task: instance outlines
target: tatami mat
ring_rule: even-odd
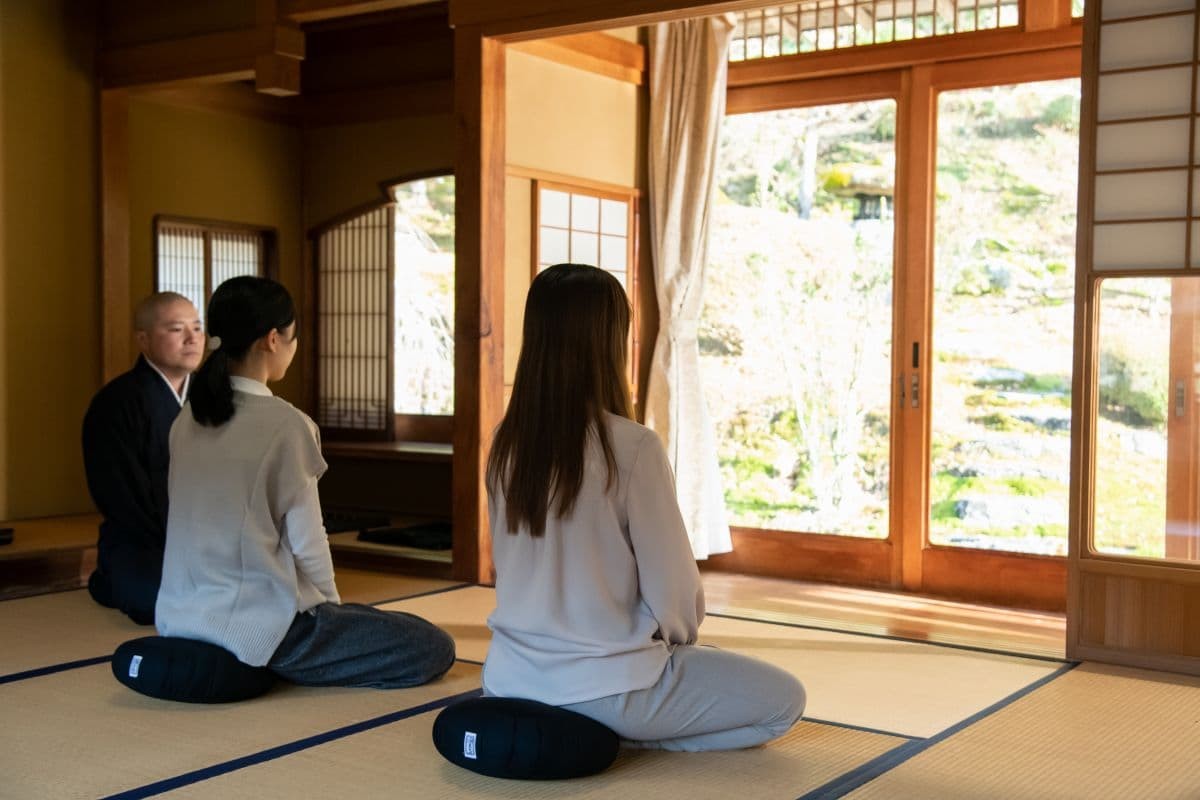
[[[225,705],[192,705],[156,700],[138,695],[116,682],[107,663],[0,686],[0,701],[4,722],[0,729],[0,798],[92,798],[142,786],[372,718],[478,688],[480,675],[475,665],[457,664],[446,677],[421,687],[390,691],[363,689],[318,689],[281,685],[256,700]]]
[[[123,641],[156,633],[153,627],[136,625],[119,612],[101,607],[92,601],[86,590],[76,590],[0,602],[0,679],[13,674],[79,660],[107,656]],[[343,599],[348,602],[372,603],[453,586],[453,582],[427,578],[418,578],[339,568],[336,579]]]
[[[47,667],[77,660],[111,655],[116,646],[125,640],[155,634],[152,627],[136,625],[121,613],[101,607],[92,601],[86,590],[75,590],[0,602],[0,678],[25,671]]]
[[[433,578],[416,577],[341,567],[336,569],[335,579],[342,601],[349,602],[371,604],[406,596],[414,595],[454,586],[457,582]]]
[[[692,754],[626,750],[608,771],[587,779],[564,782],[521,782],[484,778],[444,762],[431,744],[432,712],[170,792],[167,797],[259,800],[264,797],[321,797],[454,799],[517,798],[685,798],[691,800],[741,798],[790,800],[903,743],[904,739],[804,722],[783,737],[760,748],[731,752]]]
[[[1010,800],[1136,798],[1194,800],[1200,796],[1200,761],[1195,756],[1200,737],[1200,679],[1105,665],[1085,664],[911,758],[848,796],[857,799],[899,800],[936,797],[971,798],[1003,798]]]
[[[710,616],[701,626],[701,642],[770,661],[800,678],[808,691],[807,717],[919,737],[932,736],[1060,668],[1058,663],[901,641]],[[419,614],[447,629],[456,639],[460,658],[483,661],[490,636],[485,620],[494,606],[494,589],[472,587],[385,605]]]

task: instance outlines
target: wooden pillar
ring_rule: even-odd
[[[505,146],[505,45],[484,36],[478,26],[465,26],[455,29],[456,212],[455,411],[453,442],[453,572],[456,579],[489,583],[494,580],[483,473],[493,430],[500,420],[503,408],[503,305]]]
[[[102,256],[101,260],[102,382],[106,382],[130,368],[132,360],[132,322],[129,260],[130,256],[128,97],[125,89],[102,89],[100,93],[101,231]]]
[[[898,161],[903,171],[896,184],[903,189],[897,201],[898,249],[901,261],[898,318],[903,320],[894,351],[896,358],[894,395],[898,403],[897,427],[900,446],[892,474],[900,486],[893,486],[893,509],[900,508],[899,556],[893,563],[893,575],[906,590],[919,591],[922,587],[923,553],[928,537],[928,443],[930,427],[929,392],[932,319],[927,287],[932,286],[936,101],[932,86],[932,66],[921,65],[911,68],[902,81]]]

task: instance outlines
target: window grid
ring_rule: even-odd
[[[160,217],[155,220],[155,291],[174,291],[186,297],[197,307],[203,322],[212,291],[224,281],[242,275],[267,275],[270,231],[217,223],[203,223]]]
[[[729,60],[735,62],[814,52],[821,52],[961,33],[1012,27],[1020,25],[1019,0],[809,0],[803,2],[737,13],[737,22],[730,45]]]
[[[534,277],[549,266],[564,262],[588,264],[604,269],[615,276],[624,289],[632,307],[629,353],[629,384],[635,403],[637,398],[638,353],[639,349],[636,258],[637,236],[636,190],[601,190],[534,179],[532,187],[532,272]],[[558,246],[546,248],[546,234],[559,239]],[[594,240],[596,259],[577,257],[591,253],[590,240]],[[581,247],[577,252],[573,247],[573,237],[578,237]]]
[[[323,231],[317,241],[317,293],[318,423],[324,428],[388,438],[392,421],[391,353],[391,294],[393,279],[394,206],[387,203]]]
[[[595,192],[577,187],[564,187],[538,182],[535,192],[537,199],[534,275],[554,264],[566,262],[592,265],[606,270],[615,276],[627,292],[631,292],[630,276],[631,254],[632,198],[613,193]],[[565,219],[555,207],[565,202],[566,214]]]
[[[1189,270],[1200,266],[1195,241],[1200,222],[1195,205],[1195,181],[1200,178],[1196,149],[1196,70],[1198,63],[1195,39],[1196,18],[1192,4],[1181,2],[1163,4],[1168,9],[1156,14],[1137,14],[1138,6],[1132,3],[1113,3],[1100,9],[1101,49],[1098,59],[1098,99],[1095,123],[1096,159],[1092,192],[1092,270],[1109,274],[1170,269]]]

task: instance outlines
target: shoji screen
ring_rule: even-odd
[[[213,291],[224,281],[237,276],[270,276],[272,259],[268,255],[273,248],[274,231],[224,222],[205,222],[160,216],[155,219],[155,291],[176,291],[191,300],[203,318]]]
[[[318,422],[324,428],[360,438],[390,438],[393,423],[392,376],[392,289],[394,278],[394,205],[386,204],[323,230],[317,238]]]
[[[1088,0],[1085,21],[1076,333],[1077,365],[1074,393],[1072,534],[1068,598],[1068,657],[1200,673],[1200,491],[1200,179],[1200,132],[1197,125],[1197,0]]]

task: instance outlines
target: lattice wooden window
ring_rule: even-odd
[[[410,180],[390,187],[391,200],[325,226],[315,231],[317,344],[316,405],[319,423],[332,438],[449,442],[452,434],[454,364],[454,176],[442,174]]]
[[[533,275],[557,263],[572,263],[596,266],[612,273],[625,289],[633,308],[630,354],[630,386],[636,399],[637,354],[638,350],[636,252],[636,192],[632,190],[608,190],[536,180],[533,184]]]
[[[739,61],[832,50],[953,34],[1018,26],[1020,22],[1019,0],[809,0],[805,2],[740,12],[730,48],[730,61]]]
[[[159,216],[155,220],[154,256],[155,270],[155,291],[176,291],[193,302],[200,311],[202,319],[213,290],[227,279],[244,275],[269,276],[274,270],[274,231],[229,223],[197,221]]]
[[[392,349],[395,219],[395,205],[388,202],[319,231],[316,238],[317,379],[317,418],[321,427],[341,438],[391,439],[393,426],[393,353]]]

